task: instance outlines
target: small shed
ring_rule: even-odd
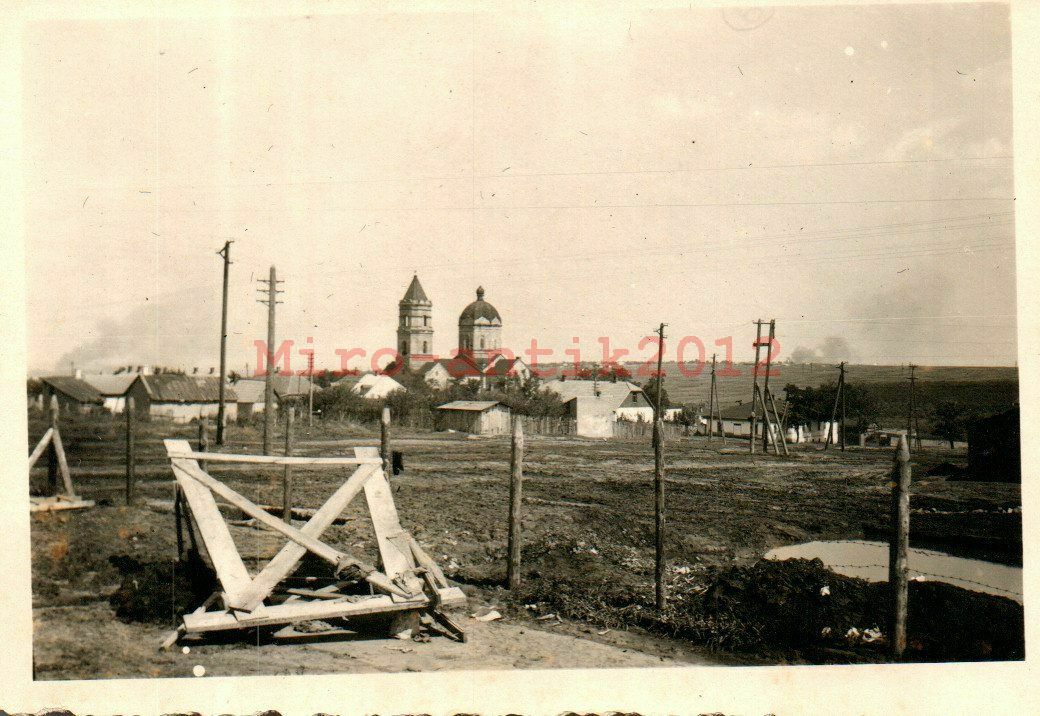
[[[1002,482],[1021,482],[1020,414],[1018,405],[1002,413],[974,420],[969,424],[967,432],[969,472],[972,479]]]
[[[102,395],[92,386],[82,379],[70,376],[52,376],[41,378],[43,405],[45,411],[50,404],[52,396],[57,398],[59,409],[63,413],[73,413],[86,414],[100,410],[103,405]]]
[[[438,431],[451,430],[479,435],[504,435],[510,432],[511,411],[509,407],[498,401],[472,401],[460,400],[437,406],[436,423]]]

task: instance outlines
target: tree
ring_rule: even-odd
[[[932,410],[931,420],[933,429],[937,435],[948,441],[951,449],[954,449],[954,441],[964,438],[967,417],[962,407],[953,401],[943,400],[935,404]]]
[[[655,405],[657,400],[657,394],[658,378],[655,376],[647,381],[642,387],[643,391],[646,395],[651,405]],[[662,387],[661,392],[661,411],[669,409],[671,403],[666,389]]]

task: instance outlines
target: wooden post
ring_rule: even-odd
[[[381,431],[380,436],[380,453],[383,463],[383,470],[385,477],[389,480],[392,475],[392,470],[390,440],[390,432],[391,414],[389,406],[384,406],[381,411],[380,422]]]
[[[225,400],[226,362],[226,350],[228,303],[229,268],[230,262],[230,240],[225,242],[223,249],[217,253],[223,258],[223,277],[222,300],[221,333],[219,360],[219,376],[218,399],[219,403],[216,430],[216,444],[222,447],[225,443],[226,413]]]
[[[277,297],[278,292],[275,266],[270,266],[267,290],[267,298],[263,301],[268,307],[267,345],[265,379],[265,399],[264,418],[262,438],[262,451],[264,455],[271,455],[271,438],[274,432],[275,420],[274,404],[275,400],[273,377],[275,373],[274,359],[275,351],[275,328]]]
[[[655,419],[653,427],[653,440],[655,464],[655,476],[654,480],[655,492],[655,593],[656,605],[659,610],[664,610],[666,599],[664,579],[665,575],[664,536],[665,525],[664,502],[664,490],[663,421],[659,414]]]
[[[291,524],[292,519],[293,485],[293,480],[292,467],[289,465],[285,465],[283,475],[283,494],[282,517],[285,522]],[[293,452],[294,406],[288,405],[286,411],[285,444],[285,456],[292,456]]]
[[[202,416],[200,415],[198,423],[198,452],[204,452],[208,451],[208,438],[206,424]],[[205,461],[200,461],[199,464],[203,471],[207,469]]]
[[[509,589],[517,589],[521,582],[520,570],[521,552],[522,493],[524,440],[523,421],[522,416],[517,415],[513,417],[512,436],[509,521],[508,538],[508,550],[507,583]]]
[[[909,496],[911,473],[909,442],[907,436],[901,436],[895,457],[892,476],[891,533],[889,547],[889,582],[891,590],[891,632],[890,641],[893,657],[899,660],[903,656],[906,646],[907,613],[908,609],[908,555],[910,519]]]
[[[125,427],[126,468],[125,477],[125,499],[126,505],[131,505],[134,499],[135,485],[136,452],[135,439],[135,399],[131,396],[127,396],[124,401]]]
[[[58,450],[57,445],[54,439],[58,433],[59,414],[60,410],[58,400],[56,395],[52,395],[49,406],[50,426],[52,430],[52,438],[50,448],[48,451],[48,489],[50,495],[56,495],[58,482]]]

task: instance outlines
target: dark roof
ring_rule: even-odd
[[[424,375],[437,365],[443,366],[451,378],[480,377],[482,374],[481,370],[474,361],[472,357],[461,352],[459,355],[449,358],[443,358],[433,361],[424,363],[418,367],[418,373]]]
[[[468,305],[461,314],[459,320],[459,324],[472,323],[481,318],[491,321],[497,320],[501,324],[501,317],[495,308],[489,303],[483,300],[484,289],[479,286],[476,292],[477,300]]]
[[[421,285],[416,275],[413,275],[413,278],[404,296],[401,301],[403,303],[407,302],[412,303],[430,303],[430,302]]]
[[[515,374],[511,372],[519,362],[522,366],[522,361],[518,358],[501,358],[489,366],[486,370],[487,375],[502,377]]]
[[[450,410],[482,412],[501,404],[499,401],[474,401],[458,400],[437,407],[438,410]]]
[[[280,399],[296,397],[308,394],[311,383],[309,379],[305,376],[293,374],[277,374],[272,377],[273,389],[276,396]],[[261,385],[265,385],[265,377],[241,378],[236,384],[253,382]]]
[[[78,402],[98,404],[103,403],[102,395],[90,384],[80,379],[70,376],[54,376],[41,378],[42,382],[48,385],[54,390],[61,393]]]
[[[199,403],[219,402],[220,377],[178,375],[174,374],[160,374],[158,375],[143,375],[139,376],[151,400],[158,402]],[[237,395],[231,387],[225,387],[225,398],[226,402],[237,402]]]
[[[720,419],[739,420],[750,420],[750,416],[753,410],[753,403],[750,402],[746,403],[740,403],[720,410],[719,415]]]
[[[98,391],[102,396],[120,396],[124,395],[136,377],[136,374],[128,373],[111,375],[88,375],[84,376],[83,380],[88,383]]]

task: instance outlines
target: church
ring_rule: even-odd
[[[397,330],[397,347],[404,365],[411,369],[418,369],[425,364],[438,361],[433,344],[432,305],[415,274],[403,298],[399,302],[399,322]],[[482,286],[476,289],[476,300],[467,305],[460,315],[458,322],[458,355],[470,358],[482,371],[499,354],[502,347],[502,319],[496,308],[484,299],[485,292]]]

